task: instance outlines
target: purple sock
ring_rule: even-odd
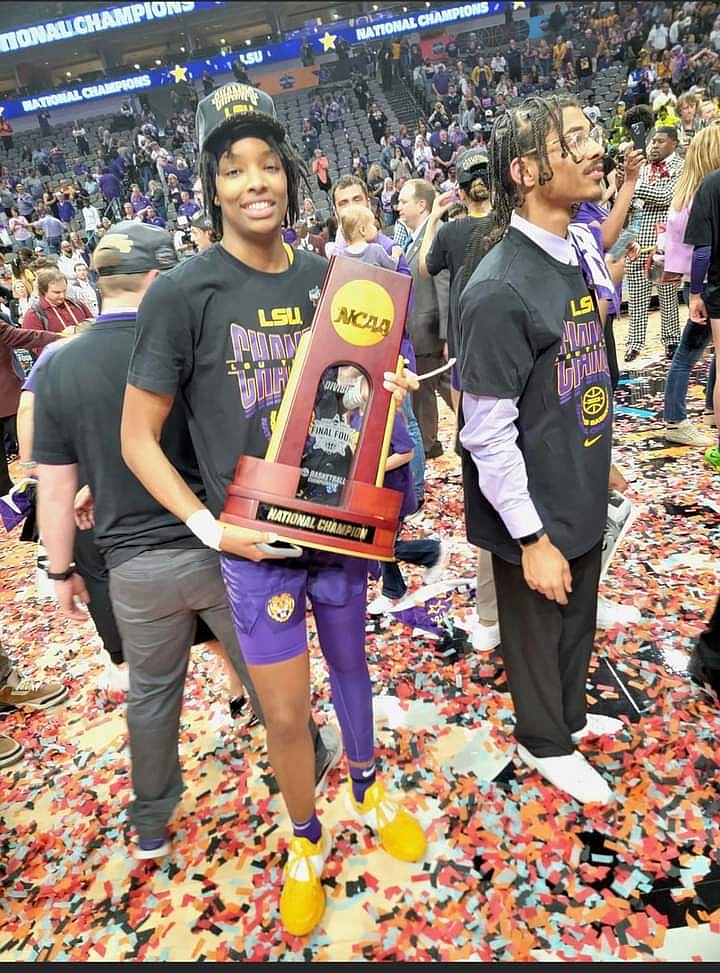
[[[350,766],[350,773],[352,785],[353,796],[358,803],[362,803],[365,795],[367,791],[375,781],[376,777],[376,767],[374,761],[368,768],[354,767]]]
[[[321,824],[315,812],[310,817],[307,821],[301,823],[293,822],[293,832],[295,836],[305,838],[313,843],[317,843],[321,835]]]

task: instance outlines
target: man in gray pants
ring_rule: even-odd
[[[90,491],[76,510],[80,527],[94,525],[96,540],[109,568],[111,598],[129,668],[128,723],[135,799],[129,815],[139,835],[134,855],[142,859],[161,857],[170,851],[168,823],[183,790],[178,751],[178,731],[185,675],[198,617],[203,619],[224,646],[244,686],[256,716],[262,720],[261,708],[237,642],[227,605],[217,552],[206,547],[186,527],[149,495],[121,460],[120,423],[128,365],[134,341],[136,310],[154,277],[177,262],[171,239],[164,230],[132,221],[119,223],[106,233],[93,255],[103,300],[103,311],[89,331],[69,343],[42,366],[35,394],[34,460],[39,464],[38,519],[61,609],[68,617],[84,621],[87,592],[72,563],[74,529],[73,506],[78,485],[86,482]],[[163,432],[163,444],[183,480],[204,500],[203,488],[180,402]],[[316,779],[321,783],[342,754],[338,738],[333,748],[326,748],[312,720],[316,746]]]

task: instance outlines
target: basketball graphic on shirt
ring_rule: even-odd
[[[594,429],[601,429],[605,424],[609,415],[609,398],[607,390],[602,386],[594,384],[584,391],[581,398],[580,407],[583,425],[586,433],[585,446],[589,447],[595,440],[592,434]]]
[[[331,301],[331,317],[333,326],[338,335],[349,344],[361,347],[369,347],[377,344],[384,340],[392,329],[395,317],[394,304],[386,289],[372,280],[346,282],[338,290]]]

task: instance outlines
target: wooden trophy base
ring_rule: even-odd
[[[394,561],[394,546],[402,495],[397,491],[352,479],[346,485],[341,509],[296,498],[300,474],[298,467],[243,455],[238,462],[233,483],[227,489],[227,500],[219,520],[243,527],[276,533],[281,540],[316,549],[352,556],[385,561]]]

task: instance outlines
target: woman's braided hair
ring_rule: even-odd
[[[479,262],[506,233],[513,211],[523,205],[525,200],[524,185],[516,183],[511,174],[511,163],[531,153],[537,157],[540,185],[546,184],[554,177],[548,156],[547,147],[548,136],[555,131],[559,137],[562,155],[573,155],[564,139],[562,113],[565,108],[579,106],[576,100],[566,95],[552,95],[544,97],[533,96],[526,99],[517,107],[508,109],[495,120],[488,144],[488,173],[492,206],[492,227],[488,230],[486,222],[482,220],[471,238],[463,270],[463,287],[467,283]]]

